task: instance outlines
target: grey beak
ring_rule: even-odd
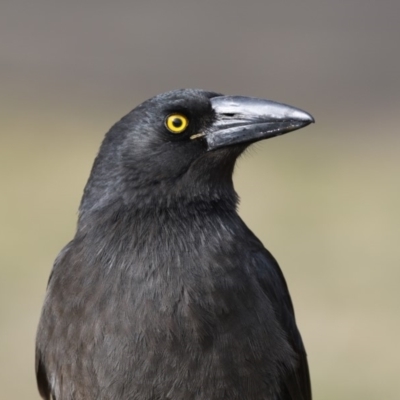
[[[205,138],[208,145],[208,150],[213,150],[219,148],[237,144],[250,143],[269,138],[302,128],[314,122],[314,118],[306,112],[291,106],[267,100],[255,98],[239,96],[218,96],[210,99],[216,116],[216,120],[210,130],[206,133]]]

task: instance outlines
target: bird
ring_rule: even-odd
[[[310,114],[298,108],[269,100],[252,97],[228,95],[197,89],[179,89],[160,94],[143,102],[112,126],[106,135],[96,157],[80,203],[76,234],[57,256],[50,275],[36,337],[36,374],[39,393],[44,400],[68,400],[312,400],[310,377],[305,347],[296,324],[293,306],[284,276],[276,260],[238,215],[238,197],[232,182],[236,160],[253,143],[305,127],[315,121]]]

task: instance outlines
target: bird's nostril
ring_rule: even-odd
[[[233,117],[237,114],[233,113],[223,113],[224,116],[229,117]]]

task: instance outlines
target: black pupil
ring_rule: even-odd
[[[183,120],[180,118],[174,118],[172,122],[172,124],[175,128],[179,128],[182,127],[183,123]]]

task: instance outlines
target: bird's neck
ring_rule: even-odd
[[[120,214],[134,214],[151,215],[176,209],[181,210],[189,209],[194,210],[212,208],[217,205],[224,209],[235,210],[238,202],[238,197],[234,189],[232,177],[238,151],[231,153],[219,155],[220,159],[215,160],[208,153],[197,161],[192,163],[189,168],[177,174],[165,175],[158,169],[149,172],[137,167],[127,167],[117,160],[107,160],[111,166],[105,167],[104,154],[100,153],[95,162],[88,182],[85,188],[79,211],[80,221],[96,218],[99,212],[103,215],[111,215],[117,211]]]
[[[82,242],[82,252],[90,251],[90,254],[85,254],[86,261],[106,270],[116,269],[128,274],[130,269],[135,276],[144,276],[147,272],[156,266],[157,274],[162,274],[173,266],[177,267],[182,264],[182,256],[187,254],[191,258],[201,259],[212,248],[220,249],[223,245],[234,248],[235,239],[243,224],[236,211],[236,199],[222,199],[209,201],[199,200],[188,202],[184,206],[175,203],[167,205],[162,203],[155,204],[151,207],[137,207],[133,205],[115,204],[101,211],[91,213],[80,220],[76,240]]]
[[[108,185],[95,185],[89,180],[80,206],[78,226],[90,224],[95,225],[98,221],[115,219],[115,215],[122,216],[133,216],[140,219],[147,219],[156,215],[169,214],[177,210],[179,216],[189,212],[196,214],[219,208],[225,210],[235,211],[238,203],[238,197],[233,186],[231,175],[229,179],[213,180],[202,177],[198,179],[178,179],[174,181],[161,181],[135,187],[134,182],[114,182],[113,188]]]
[[[171,194],[166,196],[162,193],[158,196],[153,194],[150,196],[144,192],[137,192],[133,197],[129,199],[118,197],[104,205],[100,203],[99,207],[88,209],[81,208],[78,224],[78,231],[87,232],[93,230],[97,231],[103,227],[118,225],[124,225],[128,229],[131,225],[136,226],[141,223],[156,225],[163,224],[172,224],[180,220],[185,221],[189,224],[190,218],[216,218],[220,215],[237,215],[237,210],[238,197],[236,192],[228,190],[212,191],[205,193],[193,193],[189,196],[178,193]]]

